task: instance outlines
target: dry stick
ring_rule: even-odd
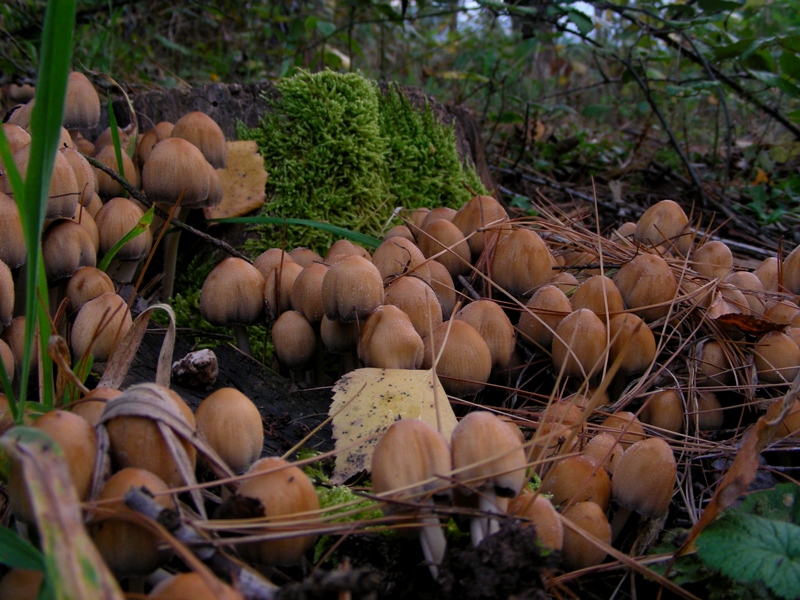
[[[196,555],[219,576],[236,582],[239,590],[248,600],[272,600],[276,598],[279,588],[245,565],[234,560],[215,546],[215,542],[185,523],[176,511],[161,506],[142,488],[133,487],[125,494],[124,501],[129,508],[152,519],[161,525],[181,542],[193,549]]]
[[[177,219],[173,218],[170,223],[178,228],[197,236],[224,251],[230,255],[243,259],[252,264],[252,260],[225,242],[201,231]],[[102,163],[87,155],[83,155],[92,166],[101,170],[123,186],[132,197],[147,207],[153,206],[153,204],[142,191],[136,188],[114,171]],[[155,206],[155,213],[160,217],[165,220],[169,218],[168,214],[157,206]]]
[[[644,94],[646,99],[652,110],[656,115],[668,135],[671,144],[679,156],[686,169],[704,204],[708,202],[708,197],[696,172],[670,127],[669,124],[651,94],[648,86],[630,62],[614,52],[613,56],[629,71]]]

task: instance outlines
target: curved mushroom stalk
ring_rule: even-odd
[[[420,542],[425,559],[434,580],[438,580],[438,568],[443,562],[446,550],[446,538],[440,522],[438,518],[434,516],[429,516],[421,520],[423,526],[420,531]]]

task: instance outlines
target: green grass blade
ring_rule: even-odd
[[[107,94],[107,111],[109,119],[109,124],[115,156],[117,162],[119,175],[124,179],[126,178],[122,156],[121,142],[120,141],[118,128],[110,94]],[[122,192],[123,197],[127,197],[127,191],[123,188]]]
[[[143,215],[137,224],[108,251],[98,266],[100,270],[105,271],[115,256],[124,245],[129,241],[140,235],[146,231],[152,222],[154,214],[154,206],[151,206],[149,210]]]
[[[232,218],[209,219],[209,222],[222,223],[267,224],[284,225],[298,225],[316,228],[350,240],[368,247],[377,248],[383,241],[369,235],[354,231],[328,223],[304,219],[275,217],[236,217]]]
[[[27,541],[21,538],[13,531],[6,527],[0,527],[0,563],[13,568],[44,571],[44,560],[41,552]]]

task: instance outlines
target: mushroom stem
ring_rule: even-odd
[[[630,509],[619,506],[612,519],[611,524],[611,543],[614,543],[624,528],[628,521],[632,512]]]
[[[423,553],[431,573],[434,580],[438,580],[438,568],[443,561],[446,549],[446,539],[438,518],[434,516],[429,516],[422,520],[423,526],[420,532],[420,541]]]
[[[246,326],[236,323],[238,324],[233,324],[233,330],[236,340],[237,347],[249,356],[252,356],[252,352],[250,346]]]
[[[473,517],[471,521],[471,539],[474,547],[478,546],[484,538],[499,531],[499,524],[498,520],[488,515],[497,514],[505,514],[509,502],[508,498],[503,498],[499,497],[493,492],[484,491],[479,495],[479,510],[484,513],[488,514],[487,516]]]
[[[181,231],[181,228],[174,232],[166,235],[164,241],[164,275],[162,293],[162,300],[168,300],[173,296],[176,267],[177,254]],[[181,206],[175,218],[180,221],[185,221],[189,209]]]
[[[129,260],[125,260],[114,258],[111,262],[107,270],[107,274],[115,281],[122,283],[128,283],[132,282],[140,261]]]

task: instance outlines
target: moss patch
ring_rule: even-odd
[[[254,130],[239,125],[238,138],[256,140],[270,176],[268,184],[268,201],[262,210],[263,215],[317,220],[378,236],[398,205],[406,208],[448,206],[458,207],[471,197],[465,183],[480,194],[486,192],[473,168],[463,163],[456,152],[454,127],[438,122],[430,108],[414,110],[397,85],[390,85],[383,94],[376,83],[356,74],[342,74],[327,71],[318,73],[304,72],[276,83],[277,93],[268,99],[271,107]],[[286,227],[286,247],[308,246],[323,254],[335,240],[333,235],[312,228]],[[258,238],[248,241],[248,250],[256,254],[281,244],[284,233],[278,227],[258,225]]]

